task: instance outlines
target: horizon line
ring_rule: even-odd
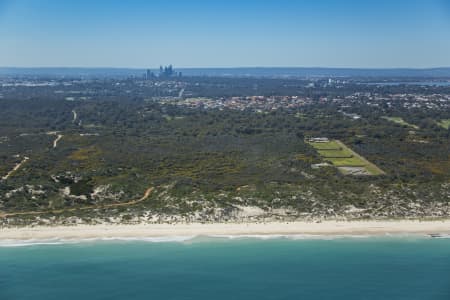
[[[422,70],[445,69],[450,69],[450,66],[428,67],[345,67],[323,66],[207,66],[187,66],[177,67],[172,64],[175,69],[342,69],[365,70],[401,70],[399,69],[408,70]],[[169,66],[164,64],[163,64],[158,66],[146,67],[128,67],[106,66],[0,66],[0,69],[119,69],[138,70],[155,69],[159,69],[159,66]]]

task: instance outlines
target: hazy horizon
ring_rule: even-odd
[[[425,70],[446,69],[450,69],[450,66],[422,67],[350,67],[320,66],[322,67],[314,66],[265,66],[261,65],[251,66],[208,66],[204,67],[200,66],[183,66],[181,67],[170,64],[162,64],[158,65],[129,67],[125,66],[63,66],[65,65],[57,66],[4,66],[0,65],[0,69],[104,69],[141,70],[151,69],[152,70],[158,70],[160,66],[165,66],[172,65],[176,69],[182,70],[185,69],[328,69],[351,70]]]

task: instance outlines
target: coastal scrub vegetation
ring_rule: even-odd
[[[386,106],[384,102],[368,108],[362,96],[345,107],[347,114],[357,114],[359,118],[351,118],[343,112],[344,104],[325,100],[355,94],[352,88],[337,89],[329,87],[314,90],[296,87],[295,92],[298,97],[311,97],[307,104],[273,109],[249,109],[186,107],[176,98],[161,97],[161,91],[147,90],[124,95],[121,90],[75,100],[56,97],[51,91],[33,90],[33,98],[19,96],[31,93],[22,90],[0,101],[0,176],[6,175],[26,157],[30,158],[7,178],[0,181],[0,215],[32,211],[42,213],[41,217],[52,216],[52,211],[68,208],[99,207],[94,210],[79,210],[76,215],[89,219],[124,213],[139,216],[149,211],[191,217],[200,211],[205,219],[209,212],[221,209],[220,219],[232,218],[236,207],[258,207],[264,212],[276,215],[275,209],[286,209],[291,216],[344,217],[348,211],[365,211],[354,216],[360,217],[443,216],[448,214],[443,207],[448,207],[450,188],[450,148],[448,128],[437,121],[450,119],[449,111],[406,109],[398,105]],[[214,97],[225,97],[248,93],[245,79],[239,86],[229,85],[232,79],[188,78],[187,82],[203,80],[201,85],[189,85],[185,93],[210,97],[210,101],[222,101]],[[108,209],[101,206],[138,199],[149,186],[156,188],[147,200],[133,206]],[[263,80],[269,84],[261,89],[263,93],[280,95],[294,90],[281,88],[283,80]],[[362,166],[373,176],[349,176],[335,167]],[[330,143],[308,143],[307,137],[328,137]],[[25,215],[15,215],[15,222],[34,217]],[[328,160],[331,165],[318,168],[312,167]],[[216,91],[219,80],[226,88]],[[124,85],[133,85],[125,80]]]

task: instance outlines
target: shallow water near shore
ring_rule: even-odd
[[[183,237],[134,240],[130,239],[69,241],[53,240],[47,241],[9,242],[0,247],[0,299],[66,299],[280,299],[450,299],[450,240],[417,236],[389,237],[315,237],[311,236],[271,237],[248,236],[244,237]]]

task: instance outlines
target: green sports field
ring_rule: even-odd
[[[375,165],[371,163],[341,142],[336,140],[332,140],[328,142],[309,142],[310,145],[314,147],[319,154],[324,160],[329,162],[339,169],[345,175],[349,174],[347,168],[359,168],[363,169],[362,174],[369,175],[381,175],[385,173]]]

